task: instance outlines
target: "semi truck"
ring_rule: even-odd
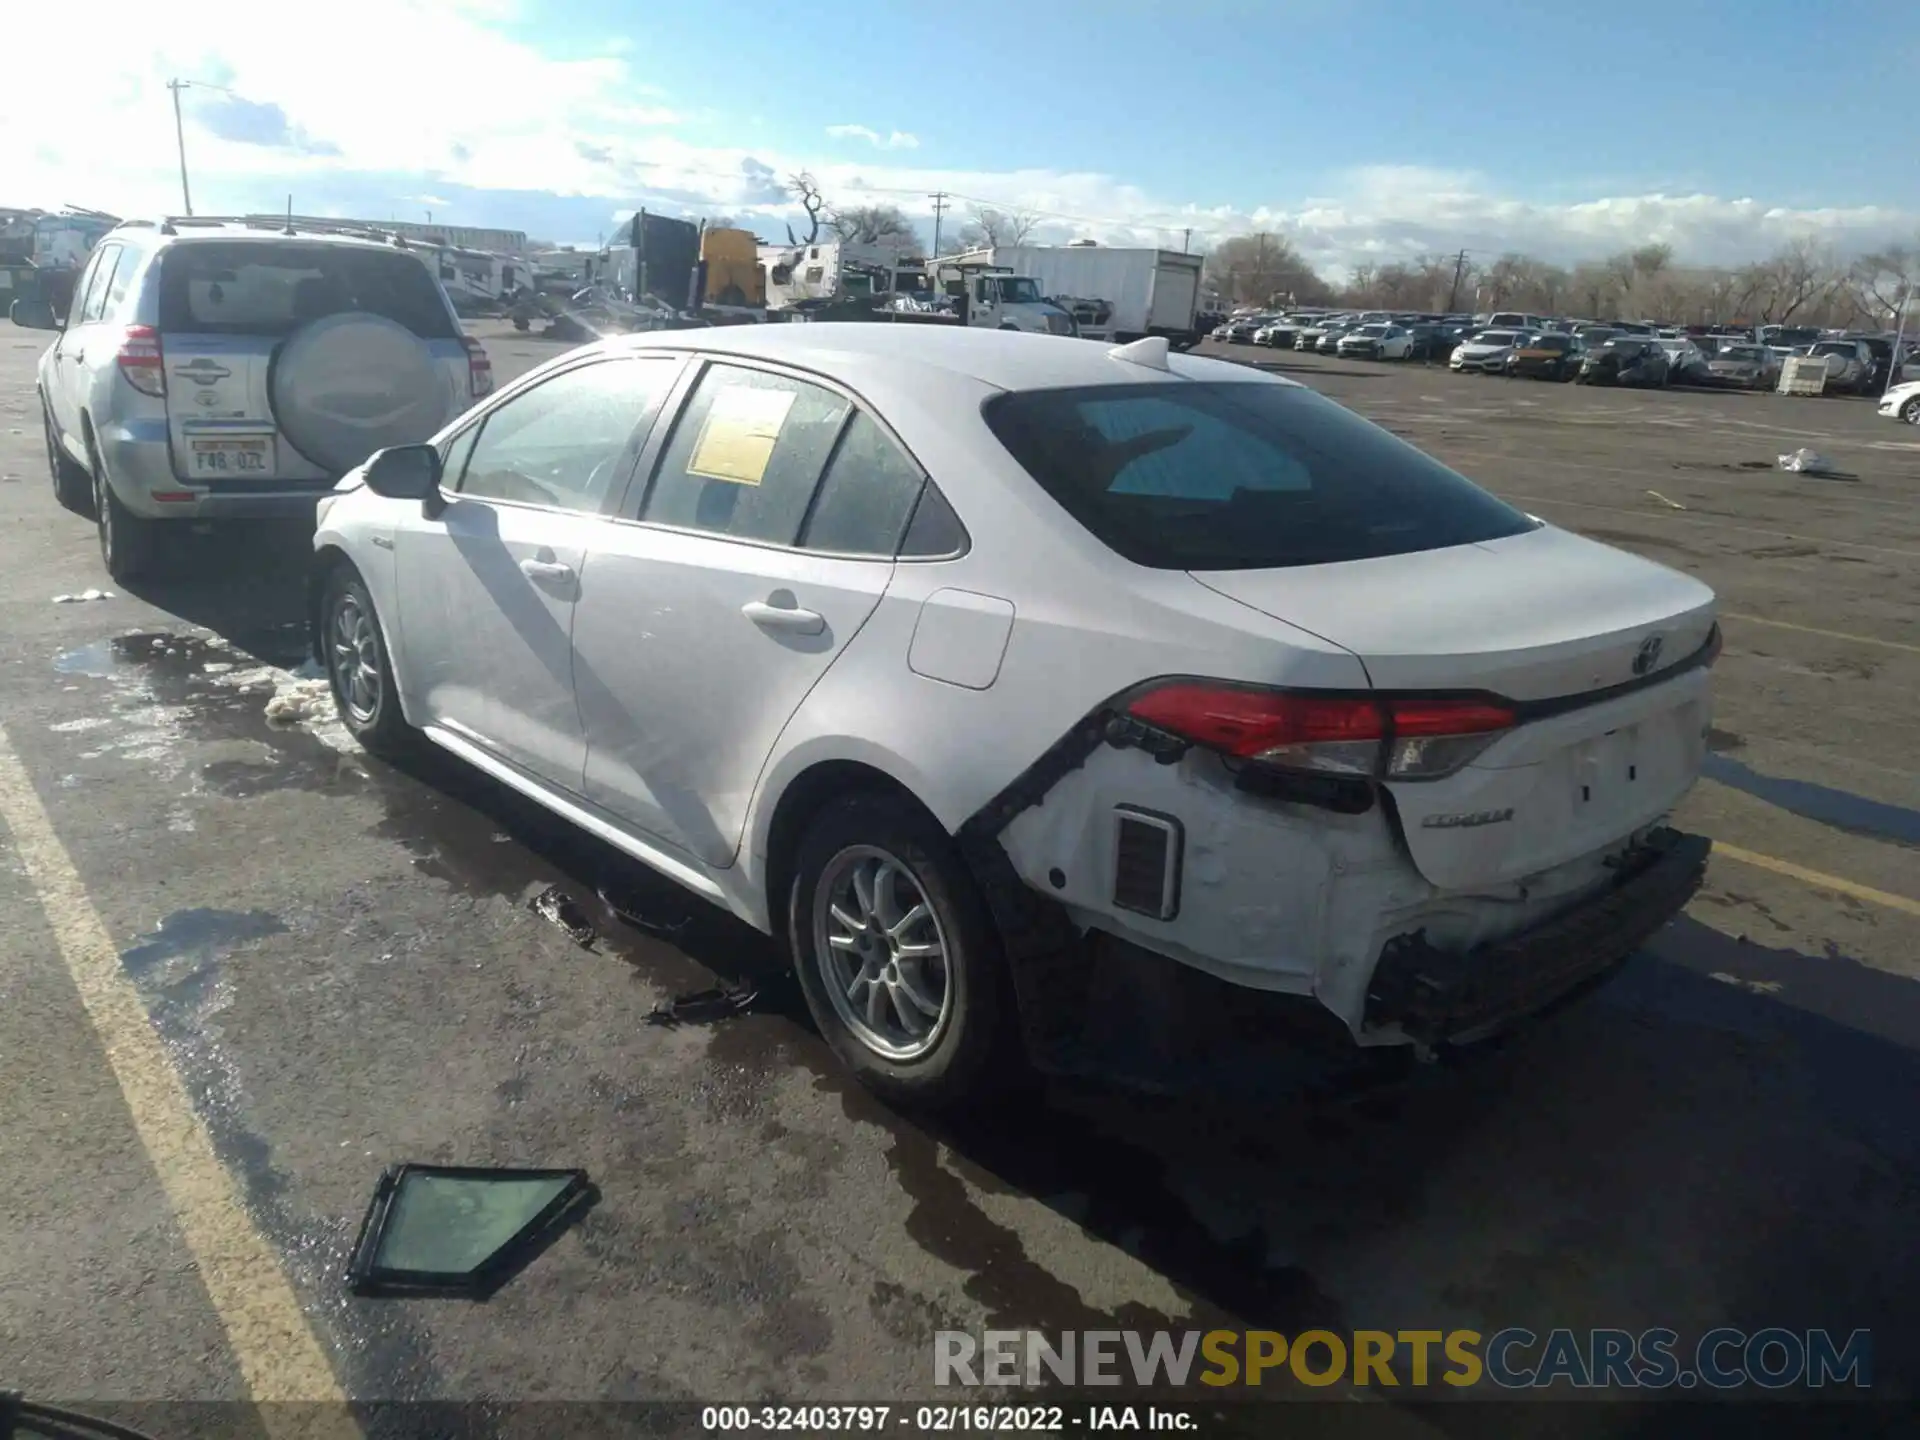
[[[1084,338],[1126,343],[1151,335],[1165,336],[1175,348],[1184,349],[1199,341],[1203,333],[1198,322],[1203,256],[1148,248],[1112,247],[1084,243],[1064,246],[1000,246],[967,251],[935,261],[939,267],[1027,277],[1034,282],[1039,297],[1050,297],[1074,319],[1076,332]]]
[[[1038,280],[999,260],[1004,251],[986,248],[938,258],[928,263],[936,294],[946,296],[961,324],[971,327],[1001,329],[1067,336],[1079,333],[1072,311],[1044,297]]]

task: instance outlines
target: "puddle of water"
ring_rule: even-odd
[[[1847,832],[1910,847],[1920,847],[1920,810],[1870,799],[1811,782],[1765,775],[1722,753],[1710,753],[1703,759],[1702,774],[1788,811]]]
[[[140,938],[121,954],[122,966],[137,979],[143,978],[169,962],[185,959],[207,962],[248,941],[287,932],[287,926],[275,916],[265,911],[234,911],[200,908],[177,911],[163,918],[157,930]]]
[[[285,665],[267,663],[214,637],[161,631],[123,634],[63,652],[52,662],[59,673],[113,681],[121,697],[112,716],[65,722],[54,729],[112,729],[113,738],[88,754],[184,769],[188,743],[255,741],[262,761],[218,760],[200,767],[196,778],[206,789],[237,800],[279,790],[337,791],[364,785],[366,761],[330,709],[296,724],[274,723],[268,713],[278,695],[310,692],[314,685],[307,663],[298,653],[273,652]]]

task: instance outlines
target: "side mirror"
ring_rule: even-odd
[[[53,331],[62,328],[55,316],[51,303],[43,298],[24,298],[13,301],[9,309],[9,318],[15,326],[25,329]]]
[[[441,457],[436,447],[428,444],[412,444],[386,448],[375,453],[365,465],[364,480],[370,490],[385,498],[420,501],[428,515],[437,514],[445,506],[439,488],[442,471]]]

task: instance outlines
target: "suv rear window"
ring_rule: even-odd
[[[349,310],[377,314],[401,324],[422,340],[454,339],[459,335],[438,285],[421,260],[411,253],[343,245],[306,245],[268,241],[202,242],[174,245],[161,252],[159,312],[161,332],[283,336],[314,319]]]
[[[1242,382],[1176,382],[1007,393],[987,402],[983,416],[997,438],[1043,489],[1099,540],[1130,562],[1157,569],[1253,569],[1333,563],[1436,549],[1515,535],[1535,528],[1537,523],[1395,436],[1304,387]]]

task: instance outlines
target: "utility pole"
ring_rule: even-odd
[[[185,216],[191,217],[193,213],[190,196],[186,158],[184,150],[184,133],[181,108],[180,93],[189,84],[175,78],[166,83],[171,93],[176,125],[176,137]]]
[[[948,192],[935,192],[929,197],[933,202],[934,225],[932,255],[936,259],[940,253],[940,235],[943,215],[948,208]]]
[[[1455,313],[1458,293],[1463,276],[1468,252],[1462,248],[1456,258],[1456,266],[1446,309],[1449,314]]]
[[[1189,249],[1189,244],[1192,231],[1191,227],[1187,227],[1183,229],[1183,238],[1182,253],[1188,253]]]

